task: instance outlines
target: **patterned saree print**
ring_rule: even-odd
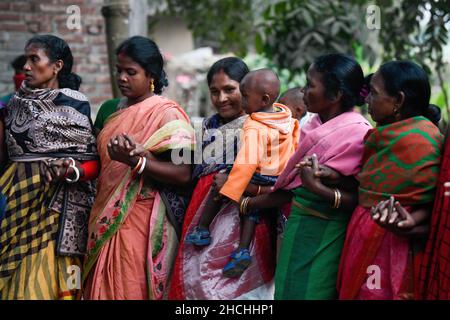
[[[244,123],[248,116],[244,115],[236,119],[224,124],[222,119],[217,113],[203,121],[202,127],[203,143],[197,146],[202,154],[202,164],[197,165],[194,167],[193,176],[195,178],[199,178],[228,167],[233,164],[235,158],[240,146],[240,135]],[[215,154],[216,151],[222,151],[221,153]],[[228,159],[233,163],[226,163]],[[207,151],[211,149],[211,153]]]
[[[38,160],[69,155],[78,159],[96,159],[96,147],[90,119],[90,109],[88,101],[81,93],[69,89],[53,90],[48,89],[32,90],[23,85],[18,93],[14,95],[9,104],[5,121],[8,152],[13,161],[8,165],[0,179],[0,188],[3,194],[3,210],[0,215],[0,291],[4,288],[15,273],[25,259],[32,258],[56,239],[58,232],[63,232],[59,224],[62,207],[55,205],[50,208],[50,201],[56,194],[57,186],[44,183],[40,174]],[[71,194],[69,202],[70,210],[74,212],[91,204],[94,195],[92,182],[83,182],[78,184]],[[85,233],[87,226],[85,221]]]
[[[421,253],[412,253],[412,246],[401,237],[397,237],[372,221],[369,211],[370,207],[392,196],[410,211],[412,205],[423,204],[433,202],[438,175],[441,154],[442,136],[437,127],[423,117],[414,117],[388,125],[375,128],[366,137],[363,168],[360,174],[359,201],[360,206],[354,211],[347,233],[347,238],[343,250],[339,274],[340,299],[356,299],[362,290],[367,274],[367,267],[379,259],[385,264],[390,251],[394,249],[396,262],[390,267],[392,273],[389,279],[390,287],[384,287],[380,294],[386,291],[385,296],[392,295],[394,299],[402,299],[412,296],[412,290],[407,285],[412,283],[410,271],[415,273],[412,262],[407,259],[413,259],[416,265]],[[382,272],[389,272],[387,266]],[[392,271],[402,268],[401,272]]]
[[[414,117],[409,119],[373,129],[366,139],[363,160],[364,165],[359,177],[360,182],[359,197],[359,204],[365,207],[370,207],[377,204],[393,195],[397,201],[404,205],[427,203],[433,200],[439,170],[440,156],[443,138],[436,126],[423,117]]]

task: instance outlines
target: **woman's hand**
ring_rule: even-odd
[[[71,160],[67,158],[62,158],[60,159],[55,159],[45,160],[41,161],[40,166],[40,170],[41,174],[44,178],[47,183],[58,182],[64,180],[67,176],[72,174],[74,170],[68,170],[71,163]]]
[[[134,166],[138,163],[142,150],[136,150],[137,146],[134,142],[129,136],[124,133],[123,135],[119,135],[115,137],[111,138],[107,146],[108,153],[111,159],[125,164],[130,166]]]
[[[302,180],[302,185],[309,190],[313,192],[321,188],[322,184],[321,179],[316,175],[319,171],[319,166],[317,157],[314,153],[310,158],[306,156],[303,161],[302,161],[296,166],[300,167],[300,176]]]
[[[228,174],[223,172],[218,172],[214,177],[213,183],[212,184],[213,188],[214,188],[218,191],[221,189],[227,180],[228,178]]]
[[[404,231],[410,230],[417,226],[417,223],[409,212],[397,201],[396,202],[392,195],[389,200],[379,202],[375,207],[372,207],[371,211],[372,219],[380,226],[387,229],[392,232],[396,234],[403,235]]]
[[[318,164],[318,162],[316,154],[311,155],[313,156],[308,156],[304,158],[301,162],[295,166],[300,169],[300,175],[302,169],[307,167],[312,168],[315,166],[316,168],[314,172],[314,176],[320,179],[323,184],[330,187],[336,187],[340,185],[342,181],[342,175],[335,170],[324,165]]]

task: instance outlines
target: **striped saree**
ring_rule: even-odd
[[[78,256],[58,254],[57,250],[61,245],[59,234],[65,234],[61,219],[63,214],[70,214],[78,219],[73,225],[82,241],[78,249],[85,251],[87,234],[87,216],[95,194],[93,183],[88,181],[80,181],[68,187],[66,206],[57,201],[52,201],[60,196],[60,189],[55,184],[46,184],[40,173],[40,161],[51,158],[73,157],[78,160],[96,159],[96,147],[90,117],[90,106],[85,96],[76,91],[68,89],[40,89],[32,90],[24,85],[8,104],[8,114],[5,120],[8,153],[10,161],[0,179],[0,189],[3,194],[3,212],[0,211],[0,300],[7,299],[73,299],[80,295],[81,260]],[[72,244],[73,239],[67,239],[62,245]]]

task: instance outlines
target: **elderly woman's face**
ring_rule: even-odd
[[[394,121],[394,111],[396,107],[396,102],[394,97],[392,97],[386,92],[384,84],[384,80],[379,72],[376,72],[373,76],[371,80],[370,86],[370,90],[369,94],[367,98],[368,108],[368,112],[371,116],[373,120],[377,123],[381,125],[387,124]]]
[[[51,86],[50,84],[56,80],[58,72],[61,70],[63,62],[60,59],[56,62],[51,62],[49,58],[43,49],[35,46],[32,44],[25,48],[26,64],[24,65],[25,81],[27,85],[32,88],[47,88]]]
[[[211,101],[214,106],[217,110],[220,116],[227,121],[233,120],[244,114],[241,102],[241,94],[239,88],[239,82],[231,79],[229,77],[225,72],[219,70],[212,78],[209,88]]]

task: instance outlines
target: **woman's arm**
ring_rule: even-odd
[[[288,203],[292,200],[293,195],[290,191],[282,190],[277,190],[277,191],[270,193],[259,195],[261,196],[252,197],[249,201],[247,206],[249,210],[259,210],[273,208],[278,208]]]
[[[157,158],[150,153],[143,155],[147,158],[143,174],[157,181],[164,183],[182,187],[186,187],[190,184],[191,180],[191,165],[187,164],[181,164],[177,165],[172,163],[170,160],[170,156],[171,150]],[[137,157],[136,165],[139,159]]]
[[[352,212],[357,205],[358,201],[357,190],[349,191],[345,188],[343,186],[334,188],[326,185],[322,182],[322,179],[329,177],[331,173],[334,175],[338,174],[337,172],[326,167],[319,169],[317,158],[314,154],[311,158],[311,166],[303,164],[302,162],[299,164],[301,168],[300,173],[302,181],[302,186],[321,197],[332,206],[336,203],[336,189],[340,197],[341,201],[339,207]],[[338,181],[338,178],[334,177],[332,181]]]
[[[176,186],[187,187],[191,181],[191,165],[187,164],[183,164],[177,165],[171,162],[172,149],[156,157],[152,153],[147,151],[142,145],[136,144],[132,138],[124,134],[112,138],[108,144],[108,152],[112,160],[115,160],[126,164],[134,168],[139,164],[140,157],[145,157],[145,165],[141,173],[150,178],[159,182]]]

